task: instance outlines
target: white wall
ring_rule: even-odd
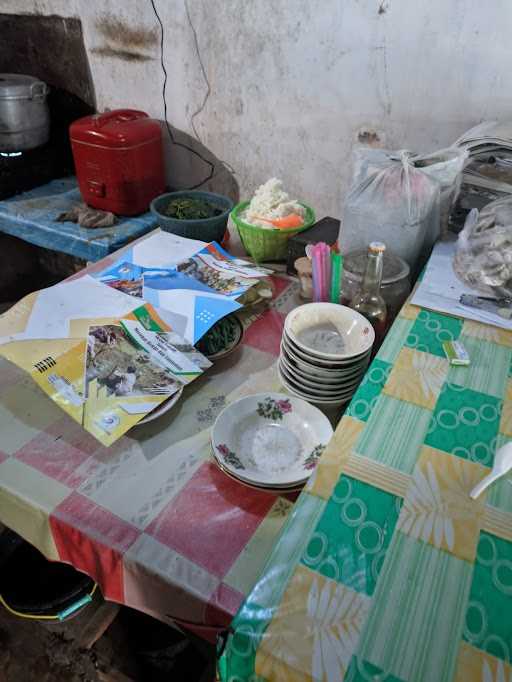
[[[499,0],[488,3],[477,0],[337,0],[187,0],[212,90],[203,112],[195,120],[203,143],[234,168],[242,197],[247,197],[258,184],[273,175],[283,178],[289,191],[315,207],[318,215],[338,215],[350,180],[350,156],[361,132],[376,132],[379,145],[428,151],[448,144],[466,129],[487,117],[512,118],[512,73],[508,54],[512,38],[512,2]],[[182,0],[155,0],[166,29],[165,57],[169,74],[168,98],[169,116],[172,125],[191,133],[190,118],[204,98],[205,86]],[[139,49],[153,59],[137,63],[89,53],[99,109],[123,106],[142,108],[156,117],[163,117],[158,42]],[[81,17],[88,50],[106,45],[97,25],[107,13],[132,26],[153,29],[157,24],[148,0],[0,0],[0,12],[36,12]]]

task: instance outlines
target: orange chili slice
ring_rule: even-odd
[[[280,229],[288,229],[292,228],[301,227],[304,223],[303,219],[299,214],[292,213],[282,218],[271,220],[272,224],[276,227]]]
[[[295,228],[303,226],[304,222],[302,217],[300,215],[292,213],[282,218],[270,219],[258,216],[255,216],[257,219],[279,229],[288,229]]]

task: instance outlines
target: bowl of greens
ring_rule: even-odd
[[[200,340],[195,347],[205,356],[212,361],[220,360],[235,351],[237,347],[241,344],[244,332],[244,328],[242,322],[234,313],[221,319],[211,327],[211,328]]]
[[[227,197],[222,195],[204,191],[185,190],[163,194],[157,197],[150,203],[150,211],[157,217],[160,227],[164,230],[184,237],[206,241],[222,241],[226,229],[230,211],[233,207],[233,202]]]

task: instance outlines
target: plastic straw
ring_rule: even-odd
[[[341,274],[342,262],[342,255],[333,251],[331,254],[331,272],[330,295],[330,301],[333,303],[340,303]]]
[[[323,268],[323,294],[322,301],[327,302],[329,301],[330,294],[331,272],[331,256],[330,247],[326,244],[322,242]]]
[[[319,301],[324,301],[325,289],[325,270],[324,255],[322,245],[322,243],[318,243],[316,246],[319,257],[319,263],[320,267],[319,272],[320,272],[319,283],[320,284],[319,291]]]
[[[313,283],[313,300],[316,302],[325,302],[329,301],[331,277],[331,254],[329,246],[323,241],[313,245],[309,251],[311,255]]]
[[[339,269],[339,287],[338,302],[340,301],[342,293],[342,283],[343,275],[344,259],[343,255],[339,254],[340,258]]]
[[[312,250],[312,270],[313,292],[313,301],[317,302],[321,301],[321,254],[315,243]]]

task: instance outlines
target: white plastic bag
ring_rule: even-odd
[[[340,250],[344,253],[367,247],[370,242],[376,240],[383,241],[392,252],[406,260],[412,269],[416,270],[426,258],[433,244],[439,235],[440,182],[423,171],[414,167],[411,153],[404,150],[397,152],[360,148],[355,151],[355,176],[353,185],[346,199],[339,239]]]
[[[512,197],[507,197],[489,203],[479,212],[475,209],[471,210],[466,219],[463,230],[459,234],[453,266],[459,278],[466,284],[486,296],[499,297],[512,297]]]
[[[414,156],[411,160],[415,167],[420,169],[425,173],[440,182],[440,233],[445,234],[448,230],[448,222],[451,211],[458,197],[462,180],[462,172],[468,158],[467,150],[455,147],[451,147],[426,155]]]

